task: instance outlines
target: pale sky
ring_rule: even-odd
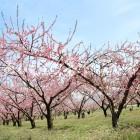
[[[58,16],[56,24],[55,24],[53,32],[57,39],[61,41],[65,40],[68,34],[70,29],[74,26],[76,20],[78,21],[78,25],[76,33],[74,37],[74,42],[84,41],[87,44],[91,44],[96,47],[101,46],[105,43],[110,42],[115,43],[127,40],[132,41],[139,40],[140,24],[140,0],[0,0],[0,11],[4,12],[6,19],[11,16],[14,19],[16,15],[16,9],[17,3],[19,6],[19,11],[20,19],[24,19],[28,25],[36,24],[42,20],[47,24],[51,23],[54,19],[56,15]],[[3,29],[2,23],[2,18],[0,18],[0,29]]]

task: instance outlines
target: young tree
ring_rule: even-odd
[[[77,115],[78,119],[80,119],[83,112],[83,115],[85,110],[86,110],[86,105],[89,99],[89,97],[85,95],[83,95],[82,96],[81,91],[77,90],[75,92],[71,94],[67,97],[66,101],[63,102],[64,105],[72,111],[76,113],[77,113],[78,117]]]
[[[10,106],[16,109],[17,111],[18,109],[17,114],[19,114],[21,112],[27,117],[31,124],[31,128],[35,128],[34,114],[35,102],[32,97],[32,93],[29,92],[31,92],[28,88],[23,85],[22,81],[16,79],[12,79],[12,84],[11,82],[6,84],[2,84],[1,87],[2,87],[1,90],[2,94],[6,97],[4,101]],[[14,120],[15,119],[19,127],[20,125],[21,127],[21,118],[19,116],[21,115],[19,115],[16,117],[13,112],[12,116],[12,120]],[[11,114],[12,112],[11,108],[9,111],[11,111]]]
[[[88,90],[84,90],[82,94],[86,95],[87,96],[91,99],[96,103],[96,105],[100,107],[100,110],[101,108],[103,112],[105,117],[107,117],[107,111],[109,108],[109,104],[105,96],[104,96],[99,92],[97,91],[99,90],[95,90],[93,93],[93,89],[91,90],[92,89]]]

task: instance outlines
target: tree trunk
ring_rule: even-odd
[[[13,126],[16,126],[16,120],[13,116],[11,117],[12,119]]]
[[[41,120],[45,119],[43,117],[43,115],[40,116]]]
[[[25,121],[29,121],[30,120],[26,117],[25,116]]]
[[[105,117],[107,117],[107,109],[103,109],[102,107],[103,112]]]
[[[64,119],[67,119],[67,112],[64,111]]]
[[[113,128],[117,128],[118,126],[118,120],[119,118],[117,113],[115,112],[113,112],[112,115],[112,126]]]
[[[52,112],[50,108],[48,106],[47,111],[47,115],[46,116],[47,122],[48,130],[52,130],[53,129],[53,125]]]
[[[85,113],[83,111],[81,115],[82,115],[82,118],[85,118]]]
[[[6,120],[6,125],[9,125],[9,120]]]
[[[81,117],[81,111],[78,111],[78,119],[82,118]]]
[[[137,107],[139,107],[140,106],[140,102],[138,100],[137,102]]]
[[[4,126],[6,122],[3,118],[3,124]]]
[[[13,126],[16,126],[16,121],[14,120],[12,120],[13,124]]]
[[[34,119],[31,118],[30,121],[32,130],[33,129],[36,127]]]
[[[20,111],[18,111],[18,115],[16,120],[18,127],[21,127],[22,125],[20,115]]]
[[[87,114],[90,115],[90,109],[88,112],[87,110]]]
[[[21,127],[22,126],[21,119],[17,120],[16,120],[18,127]]]

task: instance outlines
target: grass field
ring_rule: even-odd
[[[37,120],[36,123],[37,128],[33,129],[30,129],[30,125],[29,122],[23,122],[23,126],[21,128],[13,127],[12,125],[8,126],[4,126],[0,125],[0,140],[140,140],[140,109],[136,108],[134,108],[134,110],[130,112],[128,109],[124,110],[124,111],[121,116],[119,123],[119,128],[116,130],[112,129],[111,124],[111,117],[104,118],[103,113],[99,110],[89,115],[88,116],[87,114],[85,119],[77,119],[76,116],[72,116],[74,115],[68,116],[68,120],[64,120],[62,116],[55,119],[54,122],[54,130],[50,131],[47,130],[46,124],[46,120],[40,121],[42,120]]]

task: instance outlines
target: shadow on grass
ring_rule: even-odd
[[[126,124],[121,124],[118,129],[123,130],[131,129],[134,130],[134,129],[139,132],[140,132],[140,124],[128,123]]]
[[[67,125],[65,126],[57,128],[52,129],[54,130],[66,130],[74,128],[73,126]]]

